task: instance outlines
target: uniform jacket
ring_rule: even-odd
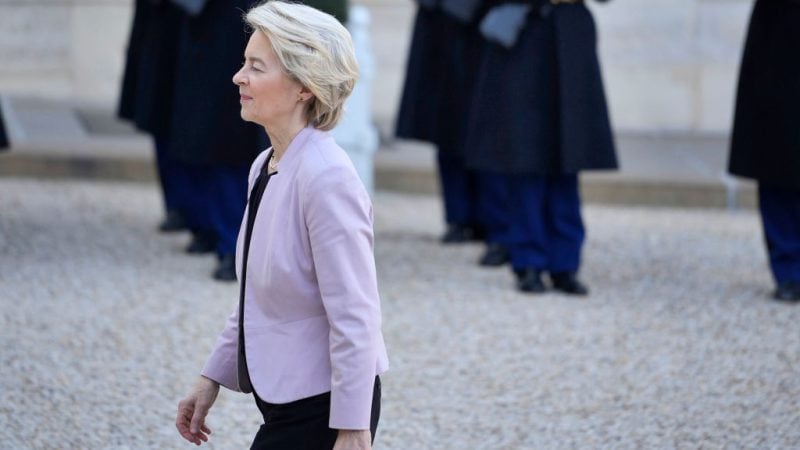
[[[373,253],[372,209],[370,200],[347,155],[327,133],[308,127],[295,137],[279,163],[278,173],[272,176],[264,192],[255,222],[250,247],[245,290],[244,329],[248,370],[254,390],[263,400],[273,403],[284,403],[331,391],[330,427],[342,429],[369,429],[374,378],[389,367],[381,330],[380,306]],[[237,371],[238,306],[229,319],[203,371],[204,375],[231,389],[238,390]],[[250,176],[250,188],[267,155],[264,151],[253,164]],[[240,276],[244,229],[243,223],[237,246],[237,270]]]
[[[729,164],[730,173],[787,188],[800,189],[800,127],[797,122],[800,117],[800,25],[800,0],[758,0],[754,6],[741,65]]]
[[[597,52],[596,28],[591,13],[583,3],[554,5],[539,1],[531,1],[534,7],[513,48],[509,49],[487,42],[484,46],[478,79],[472,103],[468,129],[466,163],[468,167],[497,173],[542,175],[572,173],[588,169],[614,169],[617,165],[613,139]]]

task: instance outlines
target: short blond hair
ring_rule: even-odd
[[[264,33],[269,40],[286,74],[309,90],[313,95],[306,108],[306,119],[316,128],[323,130],[332,130],[342,117],[344,103],[351,93],[358,78],[359,70],[350,33],[332,16],[311,7],[279,0],[268,0],[246,12],[245,21],[255,31]]]

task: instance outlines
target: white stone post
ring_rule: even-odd
[[[356,55],[360,68],[360,77],[351,96],[345,104],[345,113],[340,123],[332,132],[337,142],[349,155],[362,181],[369,192],[373,193],[373,158],[379,143],[378,133],[372,122],[371,105],[372,86],[375,73],[375,67],[369,34],[370,14],[366,7],[354,4],[349,11],[349,20],[347,26],[352,36],[355,48]]]

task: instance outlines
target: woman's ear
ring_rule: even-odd
[[[299,101],[304,102],[308,101],[309,100],[313,97],[313,93],[307,88],[306,87],[302,87],[299,94]]]

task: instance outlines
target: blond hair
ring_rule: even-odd
[[[286,74],[309,90],[313,95],[306,108],[306,118],[316,129],[327,130],[334,128],[341,118],[345,101],[352,92],[358,77],[358,66],[350,34],[340,22],[330,15],[308,6],[277,0],[268,0],[246,12],[245,21],[255,31],[264,33],[269,40]]]

